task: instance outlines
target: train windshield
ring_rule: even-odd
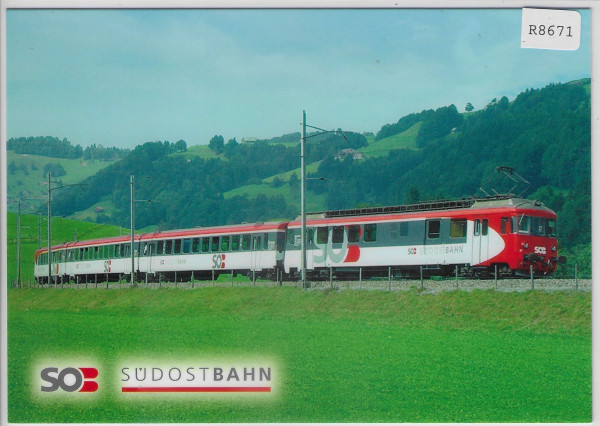
[[[520,234],[550,237],[556,237],[556,221],[553,219],[522,215],[518,217],[518,233]]]

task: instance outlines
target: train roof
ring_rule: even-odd
[[[543,211],[551,214],[555,213],[543,205],[540,201],[524,199],[513,196],[495,196],[482,198],[466,198],[458,200],[439,200],[403,205],[383,207],[375,207],[341,210],[326,211],[307,214],[307,220],[316,223],[329,219],[336,221],[351,220],[363,220],[369,218],[374,218],[378,219],[404,217],[409,218],[439,214],[443,212],[474,212],[480,209],[526,209]],[[296,226],[300,223],[300,216],[289,225]]]
[[[185,237],[189,237],[210,235],[228,233],[234,234],[264,232],[281,230],[286,228],[288,222],[279,221],[281,222],[267,222],[247,223],[209,227],[200,227],[176,230],[158,231],[152,233],[136,234],[134,237],[135,241],[139,241]],[[52,250],[108,244],[123,243],[127,243],[131,241],[131,237],[128,233],[127,235],[64,243],[52,246]],[[34,252],[36,256],[47,251],[47,246]]]

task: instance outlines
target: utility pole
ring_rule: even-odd
[[[38,249],[42,248],[41,247],[41,213],[38,213]]]
[[[341,134],[342,138],[347,139],[341,130],[328,130],[309,125],[306,124],[306,113],[304,109],[303,111],[301,147],[301,277],[303,285],[303,288],[306,288],[306,270],[307,266],[306,257],[306,182],[305,151],[305,147],[306,139],[324,134],[330,133]],[[306,128],[308,127],[320,131],[308,136],[306,134]],[[321,180],[326,180],[322,177],[314,179]]]
[[[21,287],[21,229],[21,201],[19,198],[18,203],[17,226],[17,287]]]
[[[306,129],[306,114],[303,109],[302,133],[301,144],[301,277],[303,288],[306,288],[306,213],[305,208],[306,210],[305,177],[305,151]]]
[[[47,192],[48,190],[47,209],[47,224],[48,252],[48,285],[50,285],[52,281],[52,257],[51,234],[51,194],[52,190],[56,190],[72,186],[78,186],[82,188],[87,184],[67,184],[65,185],[60,182],[53,182],[61,185],[52,189],[51,173],[49,170],[48,175],[48,185]],[[39,229],[39,221],[38,223],[38,231]]]
[[[130,223],[131,229],[130,233],[131,241],[131,249],[130,247],[131,255],[131,268],[130,283],[133,288],[134,284],[135,263],[134,252],[134,226],[135,222],[134,217],[134,175],[130,175],[130,184],[131,206],[130,216],[131,224]]]
[[[48,175],[48,189],[47,187],[48,192],[47,211],[48,209],[47,216],[47,227],[48,249],[48,285],[51,285],[51,276],[52,278],[51,269],[52,259],[51,236],[51,173],[49,170]]]

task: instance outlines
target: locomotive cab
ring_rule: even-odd
[[[519,241],[519,251],[522,255],[520,266],[526,269],[533,268],[533,272],[537,274],[547,274],[555,271],[559,260],[557,253],[556,226],[556,221],[554,217],[540,217],[539,215],[522,213],[517,216],[517,225]]]

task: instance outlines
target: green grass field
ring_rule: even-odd
[[[590,293],[546,292],[504,293],[481,291],[420,295],[416,290],[398,293],[375,291],[304,291],[294,288],[208,288],[189,290],[114,289],[110,290],[10,289],[8,293],[8,418],[10,422],[451,422],[591,422],[591,297]],[[265,398],[211,398],[205,394],[144,398],[126,398],[105,390],[118,388],[119,360],[131,357],[185,359],[234,357],[268,358],[277,364],[277,392]],[[66,359],[73,358],[97,359],[101,373],[98,395],[79,402],[65,399],[35,397],[33,365],[41,359]]]

